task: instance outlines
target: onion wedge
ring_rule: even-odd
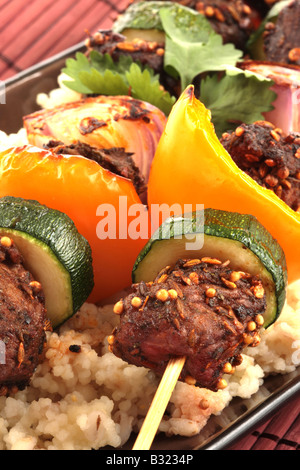
[[[115,147],[124,148],[126,152],[133,153],[133,158],[143,177],[147,181],[152,160],[161,134],[165,126],[166,120],[164,113],[154,106],[148,103],[134,99],[129,96],[102,96],[91,97],[45,110],[38,111],[24,117],[24,126],[27,132],[29,143],[41,148],[51,140],[57,140],[69,145],[79,141],[97,148],[110,148]]]
[[[280,128],[287,134],[294,132],[300,132],[300,66],[260,61],[247,61],[239,65],[245,70],[251,71],[273,80],[274,84],[272,88],[277,95],[277,98],[273,104],[275,109],[264,114],[266,120],[274,124],[275,126]]]

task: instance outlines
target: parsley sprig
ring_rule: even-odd
[[[206,72],[212,72],[223,71],[230,67],[235,66],[238,61],[242,58],[243,53],[231,44],[224,44],[221,35],[215,33],[206,17],[202,14],[198,14],[191,16],[187,9],[182,9],[180,17],[177,12],[166,8],[160,9],[160,16],[166,36],[165,54],[164,63],[166,70],[171,67],[176,70],[180,77],[182,90],[184,90],[197,76]]]
[[[126,95],[130,94],[134,98],[149,102],[160,109],[167,115],[175,102],[175,98],[162,88],[158,77],[150,68],[144,67],[134,62],[130,56],[121,56],[118,62],[114,62],[109,54],[101,54],[93,49],[90,54],[88,59],[81,51],[77,53],[75,59],[71,58],[67,59],[65,68],[61,71],[73,79],[64,82],[64,84],[73,90],[86,95],[94,94],[115,95]]]
[[[221,79],[216,74],[210,75],[203,79],[200,86],[200,95],[202,101],[212,114],[212,119],[218,136],[229,130],[234,129],[241,123],[245,123],[249,124],[264,119],[263,113],[273,110],[272,102],[276,99],[276,94],[270,88],[272,82],[254,73],[235,68],[228,69]]]
[[[272,103],[277,96],[271,89],[272,81],[256,74],[236,67],[237,62],[241,60],[243,54],[231,44],[223,44],[222,37],[214,31],[205,16],[200,14],[191,16],[191,20],[184,20],[171,10],[166,8],[159,11],[163,28],[166,34],[165,63],[166,70],[177,74],[180,78],[182,90],[186,88],[197,76],[201,76],[199,97],[212,114],[212,119],[216,132],[219,137],[226,131],[234,129],[241,123],[249,124],[263,119],[263,113],[273,109]],[[188,12],[183,8],[183,15],[188,16]]]
[[[236,68],[237,63],[242,59],[243,53],[232,44],[223,44],[222,37],[215,32],[206,17],[196,11],[173,2],[161,2],[162,7],[158,9],[158,2],[154,2],[156,9],[156,20],[165,35],[165,45],[164,66],[166,74],[179,79],[182,91],[197,78],[200,82],[199,97],[212,113],[212,120],[218,137],[224,132],[234,129],[241,122],[248,124],[263,118],[263,113],[272,109],[276,95],[271,89],[273,82],[267,78]],[[114,62],[111,56],[92,50],[87,58],[83,53],[77,53],[75,59],[69,58],[63,71],[72,79],[64,82],[68,87],[82,94],[126,95],[130,94],[135,98],[151,103],[168,115],[176,99],[161,86],[158,76],[151,69],[133,61],[130,56],[121,56],[118,62]],[[147,1],[147,10],[151,9],[151,1]]]

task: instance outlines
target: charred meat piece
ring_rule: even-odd
[[[99,149],[79,141],[77,143],[66,145],[63,142],[51,140],[42,147],[46,148],[57,154],[80,155],[94,161],[111,172],[131,180],[136,188],[138,194],[145,192],[145,182],[133,160],[132,153],[126,152],[124,148],[119,148]]]
[[[163,375],[166,366],[171,357],[187,357],[181,375],[180,380],[216,391],[224,386],[223,373],[233,373],[235,366],[241,362],[241,352],[245,346],[255,346],[260,342],[259,329],[263,323],[263,315],[266,308],[265,292],[260,279],[243,272],[230,270],[229,262],[223,263],[217,259],[203,258],[199,260],[179,260],[172,271],[168,267],[159,274],[153,283],[142,283],[133,285],[133,292],[115,305],[114,312],[120,315],[120,323],[109,338],[110,350],[117,356],[130,363],[152,369],[159,375]]]
[[[268,12],[274,5],[274,4],[279,2],[283,0],[247,0],[247,3],[252,7],[258,10],[259,11],[265,16]]]
[[[277,3],[282,0],[264,0],[264,2],[269,8],[276,3]]]
[[[139,62],[144,65],[147,65],[155,71],[155,73],[160,73],[163,69],[163,65],[164,45],[156,42],[152,42],[141,39],[137,39],[129,42],[127,42],[125,37],[122,35],[109,30],[100,30],[89,37],[85,42],[88,54],[92,50],[96,50],[102,54],[109,54],[116,63],[121,57],[119,56],[129,55],[135,62]]]
[[[291,64],[300,65],[300,1],[294,1],[289,4],[281,11],[275,24],[271,22],[267,23],[265,27],[264,38],[264,50],[267,61]]]
[[[257,7],[256,2],[250,2],[243,0],[171,0],[174,2],[195,10],[204,15],[205,15],[214,30],[223,37],[224,43],[233,43],[240,49],[245,50],[246,43],[250,36],[258,27],[262,20],[261,10]],[[140,0],[134,0],[134,3],[138,3]]]
[[[258,184],[271,190],[295,211],[299,211],[300,207],[300,134],[296,134],[284,135],[280,129],[276,128],[269,122],[263,121],[248,125],[244,124],[238,127],[235,132],[227,133],[223,134],[221,142],[239,168],[252,177]]]
[[[246,43],[250,36],[258,27],[262,19],[260,13],[252,6],[242,0],[232,0],[228,1],[220,0],[209,0],[201,1],[193,0],[187,4],[184,1],[185,6],[191,6],[199,12],[205,15],[216,32],[222,36],[224,43],[233,43],[238,48],[245,51]]]
[[[262,18],[264,18],[270,9],[272,5],[271,2],[276,3],[272,0],[269,0],[269,2],[264,0],[247,0],[246,3],[253,9],[257,11],[261,14]]]
[[[5,395],[18,389],[22,389],[28,384],[33,373],[39,362],[45,340],[45,330],[47,323],[43,291],[40,284],[34,280],[32,276],[24,267],[22,256],[10,238],[3,236],[0,241],[0,337],[1,353],[0,374],[0,395]]]
[[[109,54],[114,62],[118,62],[121,56],[130,56],[134,62],[137,62],[152,69],[154,73],[159,75],[161,85],[168,91],[175,96],[179,96],[180,92],[179,81],[164,72],[164,56],[165,48],[163,43],[136,38],[131,41],[126,40],[126,37],[121,34],[116,33],[110,30],[100,30],[94,34],[89,36],[86,41],[87,53],[88,54],[93,50],[95,50],[102,54]]]

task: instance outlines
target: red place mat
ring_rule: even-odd
[[[4,80],[27,68],[56,54],[84,40],[87,36],[86,30],[92,33],[99,29],[109,28],[117,16],[128,4],[130,0],[32,0],[28,1],[20,0],[0,0],[0,80]],[[300,450],[300,397],[297,397],[287,404],[265,423],[241,439],[227,450]]]
[[[115,1],[111,0],[32,0],[28,1],[20,0],[0,0],[0,79],[4,80],[27,68],[32,65],[44,60],[84,40],[87,36],[86,31],[93,33],[100,28],[104,29],[110,28],[112,23],[128,3],[128,0]]]
[[[277,413],[256,429],[239,440],[233,445],[226,450],[300,450],[300,395],[299,395],[282,407]]]

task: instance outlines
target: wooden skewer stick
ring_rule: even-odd
[[[158,428],[170,399],[183,367],[186,359],[185,357],[180,357],[171,359],[168,364],[152,402],[138,436],[133,447],[133,450],[149,450],[156,434]]]

